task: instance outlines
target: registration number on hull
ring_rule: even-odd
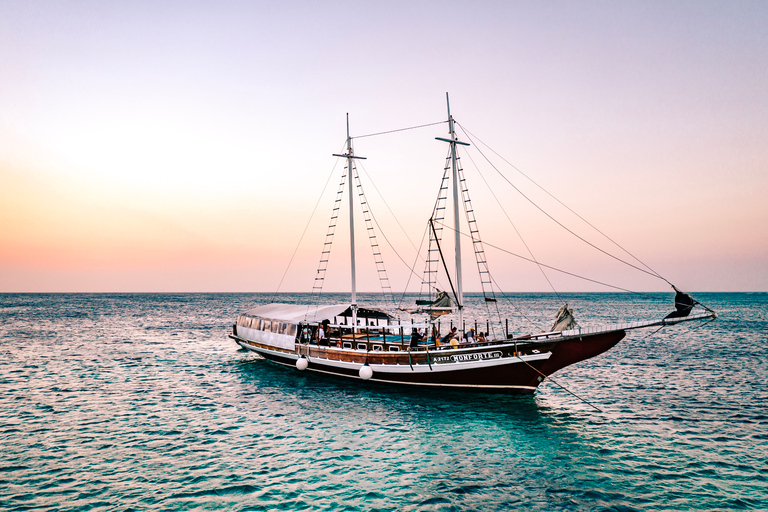
[[[461,354],[456,354],[448,356],[439,356],[434,358],[434,363],[453,363],[471,361],[476,361],[490,359],[497,359],[502,357],[502,353],[498,350],[493,352],[484,352]]]

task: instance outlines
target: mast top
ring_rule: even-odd
[[[349,113],[346,113],[347,143],[347,152],[344,154],[334,154],[331,156],[341,157],[349,159],[366,159],[366,157],[354,156],[351,140],[349,126]]]
[[[467,146],[471,144],[459,141],[455,133],[454,125],[454,121],[452,117],[450,112],[450,108],[449,97],[448,92],[446,92],[446,100],[448,116],[449,129],[450,139],[443,138],[439,137],[435,137],[435,139],[453,144],[457,144]]]

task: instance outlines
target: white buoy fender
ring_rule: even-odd
[[[372,377],[373,373],[373,372],[370,366],[366,363],[360,368],[359,373],[360,378],[364,380],[368,380]]]
[[[296,368],[299,370],[305,370],[308,366],[308,359],[302,356],[297,359],[296,364]]]

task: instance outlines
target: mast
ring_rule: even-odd
[[[351,279],[351,303],[353,332],[357,325],[357,310],[356,287],[356,271],[355,248],[354,209],[353,194],[354,192],[352,163],[353,159],[365,159],[365,157],[360,157],[354,156],[349,128],[349,114],[347,113],[346,121],[347,135],[347,152],[344,154],[334,154],[333,156],[347,158],[347,166],[349,189],[349,216],[350,238],[350,257]]]
[[[347,159],[348,173],[349,195],[349,216],[350,238],[350,257],[351,279],[351,299],[353,318],[353,326],[357,325],[356,311],[357,307],[356,292],[356,263],[355,256],[354,219],[353,196],[352,159],[353,153],[352,146],[352,142],[349,131],[349,117],[347,112],[347,117],[346,121],[347,127]]]
[[[463,334],[464,327],[463,318],[463,286],[462,275],[461,252],[460,218],[459,209],[458,168],[457,162],[456,149],[457,144],[468,146],[469,144],[457,140],[454,128],[454,121],[451,115],[448,93],[446,91],[446,101],[447,107],[450,139],[438,138],[436,139],[450,143],[451,149],[452,177],[452,186],[454,213],[455,253],[456,281],[456,297],[458,313],[458,330]]]
[[[446,91],[446,98],[448,117],[450,137],[452,139],[451,146],[452,174],[452,187],[454,207],[455,257],[458,311],[459,316],[458,327],[463,337],[463,288],[461,258],[461,244],[459,207],[458,176],[456,156],[456,138],[454,128],[454,122],[450,113],[450,109],[448,93]]]

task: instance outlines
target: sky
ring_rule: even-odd
[[[246,1],[56,2],[3,0],[0,13],[0,292],[311,292],[343,164],[331,155],[344,150],[347,112],[356,153],[366,157],[358,170],[376,220],[392,289],[405,290],[411,267],[422,274],[416,252],[434,203],[446,155],[446,123],[368,138],[358,136],[445,121],[447,91],[453,116],[474,137],[462,160],[494,279],[506,292],[616,290],[549,269],[550,285],[536,266],[510,255],[509,251],[619,288],[640,291],[669,290],[669,284],[597,252],[541,214],[541,208],[593,244],[640,267],[636,261],[534,185],[518,169],[671,283],[689,291],[768,291],[768,3],[762,1],[524,2],[510,1],[270,2]],[[344,292],[350,287],[347,213],[341,215],[324,289]],[[357,220],[358,291],[380,290],[363,223]],[[475,258],[465,243],[465,269],[472,270]],[[479,291],[478,277],[466,277],[466,290]]]

